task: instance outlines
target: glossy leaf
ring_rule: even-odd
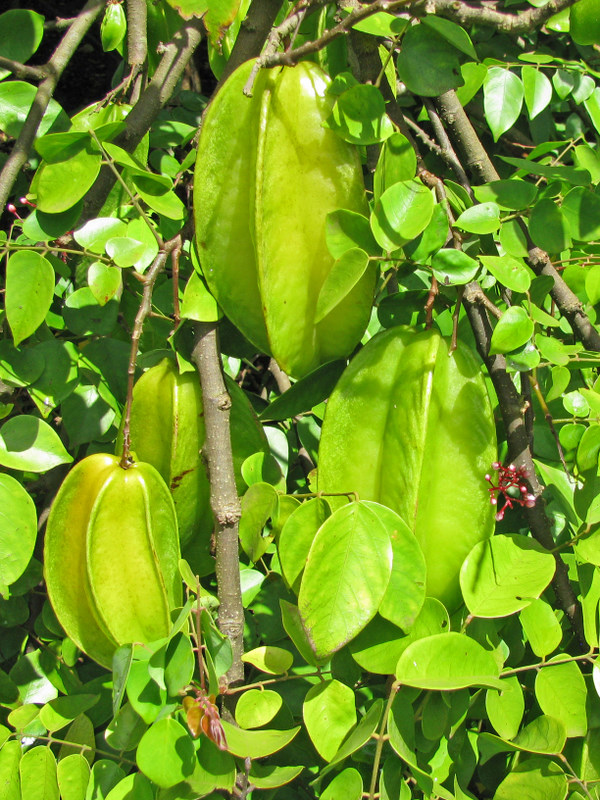
[[[585,735],[588,727],[586,712],[586,703],[587,691],[586,684],[577,662],[570,662],[553,665],[553,660],[563,660],[559,655],[547,662],[551,665],[539,671],[535,681],[535,692],[536,698],[543,712],[561,721],[565,727],[568,737],[581,736]]]
[[[461,587],[466,604],[472,614],[481,617],[502,617],[519,611],[540,595],[552,580],[556,567],[554,556],[533,540],[516,534],[496,536],[475,546],[463,564],[460,576]]]
[[[490,722],[502,739],[513,739],[519,731],[525,708],[525,703],[523,691],[517,676],[511,676],[503,679],[503,685],[501,689],[488,689],[485,698],[485,706]]]
[[[277,498],[277,493],[272,485],[262,482],[257,482],[250,486],[242,499],[242,515],[239,526],[239,533],[241,545],[246,553],[254,563],[262,557],[273,538],[263,534],[263,528],[275,509]]]
[[[442,35],[422,23],[409,28],[403,38],[401,51],[397,61],[398,75],[410,91],[418,95],[433,97],[462,85],[463,81],[460,71],[460,62],[459,51]]]
[[[600,235],[600,197],[583,187],[575,187],[568,192],[563,200],[561,210],[567,221],[569,230],[574,239],[587,242],[598,239]]]
[[[396,668],[396,679],[406,685],[424,689],[441,690],[452,690],[474,686],[502,689],[502,682],[499,678],[499,667],[492,653],[484,648],[476,641],[463,634],[452,632],[445,634],[439,634],[415,641],[402,654]]]
[[[243,730],[223,721],[223,726],[227,739],[229,751],[234,755],[244,758],[261,758],[281,750],[294,739],[300,729],[300,726],[287,730],[263,730],[257,731]]]
[[[490,349],[490,355],[498,353],[505,353],[515,350],[525,344],[532,336],[534,329],[534,325],[524,308],[517,306],[511,306],[504,313],[496,325],[492,334]]]
[[[334,264],[323,284],[318,296],[315,314],[315,322],[318,323],[328,315],[348,294],[362,277],[369,263],[369,256],[365,251],[358,248],[352,248],[344,253]]]
[[[325,761],[331,761],[349,732],[356,724],[356,713],[354,692],[347,686],[336,680],[329,680],[320,683],[310,689],[305,698],[303,706],[303,718],[309,736],[316,750]]]
[[[571,11],[570,20],[570,30],[573,40],[580,45],[596,45],[600,40],[600,3],[596,0],[579,0]]]
[[[415,177],[417,163],[414,149],[407,138],[403,134],[395,133],[383,143],[374,176],[374,195],[376,201],[389,188],[395,183],[409,181]]]
[[[57,768],[56,759],[50,748],[43,746],[35,746],[23,754],[19,766],[21,785],[27,792],[28,800],[59,800],[59,790],[57,778]]]
[[[42,40],[44,29],[44,17],[34,11],[14,8],[6,11],[0,15],[0,56],[14,61],[24,63],[36,52]],[[0,81],[11,73],[11,69],[1,68],[0,73]]]
[[[451,248],[445,248],[438,251],[433,257],[431,263],[435,276],[439,282],[445,285],[462,285],[467,283],[473,279],[480,268],[478,262],[462,251]]]
[[[9,475],[3,473],[0,477],[0,506],[2,513],[0,520],[0,583],[8,586],[14,583],[24,572],[31,559],[37,536],[37,512],[32,498],[21,484]]]
[[[347,250],[355,248],[361,249],[370,254],[377,254],[379,249],[370,229],[368,218],[354,211],[341,209],[328,213],[326,220],[326,228],[325,232],[327,247],[334,259],[340,259]]]
[[[517,764],[504,780],[500,784],[495,792],[493,800],[522,800],[526,796],[532,800],[564,800],[568,788],[567,777],[559,766],[547,759],[537,758],[532,758]]]
[[[561,642],[563,633],[561,626],[551,606],[542,599],[537,599],[520,611],[520,620],[532,650],[538,657],[544,658],[553,652]]]
[[[188,319],[204,322],[215,322],[219,320],[222,315],[213,296],[212,296],[199,276],[194,272],[187,281],[183,297],[181,308],[181,318]]]
[[[60,464],[70,463],[74,458],[67,452],[57,433],[46,422],[33,416],[27,415],[20,415],[6,421],[0,430],[0,464],[11,469],[35,472],[45,472]]]
[[[509,130],[516,121],[521,111],[524,95],[523,84],[518,76],[510,70],[498,67],[490,67],[487,77],[484,83],[484,110],[486,120],[492,132],[495,142],[504,133]]]
[[[478,57],[470,37],[466,31],[460,26],[448,19],[429,14],[422,19],[422,24],[432,29],[447,41],[470,58],[477,61]]]
[[[48,260],[38,253],[28,250],[24,250],[14,253],[9,259],[6,269],[5,309],[15,345],[27,338],[42,324],[51,305],[54,293],[55,276],[52,266]]]
[[[101,154],[89,143],[77,153],[64,161],[42,164],[36,178],[37,200],[37,206],[40,211],[51,213],[59,213],[67,210],[81,199],[85,195],[97,178],[101,164]]]
[[[486,268],[503,286],[516,292],[523,293],[529,289],[531,282],[531,275],[528,269],[523,262],[509,255],[499,256],[489,256],[481,255],[480,260]]]
[[[393,134],[394,129],[392,124],[385,112],[385,103],[380,90],[376,86],[361,84],[356,84],[339,96],[330,116],[326,124],[345,140],[353,144],[369,145],[378,143],[383,141]]]
[[[473,192],[475,197],[480,203],[493,202],[497,203],[501,208],[515,210],[526,208],[532,204],[537,194],[538,189],[534,184],[521,180],[500,180],[487,183],[480,186],[473,186]]]
[[[62,800],[85,800],[86,792],[90,777],[90,769],[89,764],[85,757],[79,753],[75,753],[59,760],[57,766],[57,780]]]
[[[274,646],[261,646],[245,653],[242,657],[243,661],[251,664],[261,671],[271,674],[282,674],[287,672],[293,664],[293,656],[288,650]]]
[[[434,205],[434,201],[431,191],[420,182],[415,180],[411,180],[394,184],[383,193],[375,205],[371,218],[371,227],[378,244],[385,250],[392,251],[414,239],[424,230],[432,216]]]
[[[301,579],[313,541],[320,527],[331,514],[331,510],[325,498],[312,498],[294,510],[284,525],[278,539],[278,551],[283,574],[287,582],[297,595],[299,591]]]
[[[499,229],[500,225],[500,207],[494,202],[485,202],[473,206],[465,210],[455,221],[455,225],[465,231],[471,233],[483,235],[493,233]]]
[[[194,771],[195,751],[191,738],[181,724],[174,719],[168,718],[163,718],[154,723],[144,735],[141,740],[137,749],[136,760],[139,769],[151,780],[160,787],[167,788],[186,779]]]
[[[549,80],[543,72],[531,66],[524,66],[521,70],[521,74],[524,90],[524,96],[529,118],[533,119],[541,113],[550,103],[552,96],[552,85]]]
[[[262,727],[270,722],[282,706],[282,698],[276,691],[251,689],[241,695],[236,705],[235,712],[236,721],[241,728],[248,729]]]
[[[354,502],[340,508],[320,527],[309,552],[298,598],[299,610],[317,658],[330,655],[352,639],[374,616],[385,593],[392,569],[392,546],[388,532],[375,513],[359,502]]]
[[[342,797],[346,800],[360,800],[363,795],[363,782],[361,774],[354,768],[350,767],[345,769],[340,773],[329,783],[320,796],[322,800],[335,800]]]
[[[328,397],[343,371],[345,367],[345,361],[337,360],[322,365],[299,381],[295,383],[281,395],[273,400],[261,414],[260,418],[264,420],[282,420],[294,417],[313,408]]]

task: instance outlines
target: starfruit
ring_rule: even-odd
[[[208,546],[213,527],[213,518],[210,506],[210,486],[205,464],[201,453],[205,438],[205,429],[201,388],[197,373],[191,371],[180,374],[173,360],[166,358],[143,374],[134,386],[130,423],[131,449],[140,460],[154,465],[171,491],[175,504],[182,547],[194,538]],[[241,465],[247,457],[257,452],[269,452],[267,440],[244,392],[229,379],[226,384],[232,400],[230,423],[234,466],[238,491],[242,494],[245,485],[241,476]]]
[[[397,512],[415,533],[427,561],[427,594],[440,600],[452,611],[462,604],[459,583],[460,566],[474,545],[493,534],[494,516],[484,475],[496,457],[496,440],[493,412],[480,369],[469,349],[461,344],[451,353],[447,341],[434,330],[420,332],[397,326],[375,335],[349,364],[328,401],[319,448],[318,489],[324,492],[357,492],[361,500],[377,501]]]
[[[78,647],[103,666],[110,667],[115,648],[125,643],[154,641],[168,636],[171,625],[170,612],[181,605],[182,589],[178,569],[180,554],[176,514],[169,490],[156,470],[150,464],[136,463],[126,469],[122,468],[116,455],[94,454],[82,460],[69,473],[58,491],[49,515],[44,543],[44,573],[50,601],[58,619],[67,634]]]
[[[370,318],[376,272],[373,261],[340,302],[317,323],[316,314],[319,293],[334,264],[325,236],[327,214],[341,208],[364,214],[368,212],[360,162],[355,148],[325,126],[335,98],[328,94],[329,78],[315,63],[304,62],[299,65],[258,71],[251,99],[242,93],[253,66],[247,61],[232,74],[212,102],[205,117],[198,146],[194,186],[194,207],[198,252],[206,280],[223,311],[254,345],[274,357],[285,372],[299,378],[325,362],[349,355],[360,339]]]

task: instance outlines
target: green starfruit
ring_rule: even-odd
[[[356,149],[324,126],[335,100],[326,93],[330,80],[315,63],[258,71],[251,99],[242,92],[254,64],[246,62],[231,75],[210,105],[202,126],[195,171],[194,206],[198,252],[206,280],[223,311],[254,345],[273,356],[287,373],[299,378],[326,362],[348,355],[359,341],[370,317],[376,270],[373,262],[369,262],[363,274],[333,308],[317,322],[317,298],[335,262],[326,245],[325,230],[327,214],[341,208],[364,214],[368,213],[361,168]]]
[[[356,492],[361,500],[374,500],[396,511],[413,530],[424,553],[427,566],[427,594],[442,600],[451,612],[461,604],[459,574],[462,563],[474,545],[492,534],[495,520],[484,476],[496,458],[496,436],[492,409],[480,369],[470,351],[460,343],[452,353],[446,341],[436,330],[418,332],[401,326],[376,334],[351,362],[329,398],[319,447],[318,488],[321,492]]]
[[[171,626],[170,612],[181,605],[182,591],[178,568],[180,554],[177,521],[173,501],[166,485],[156,470],[150,464],[134,463],[125,470],[115,455],[94,454],[80,461],[69,473],[58,491],[48,519],[44,549],[44,572],[49,598],[58,619],[67,634],[78,647],[103,666],[110,667],[113,653],[118,646],[132,642],[150,642],[168,636]]]
[[[176,510],[182,547],[195,538],[208,547],[213,527],[213,518],[210,506],[210,484],[201,452],[204,445],[205,433],[202,394],[197,372],[180,373],[173,360],[166,358],[142,374],[134,386],[130,423],[131,449],[140,460],[154,465],[171,491]],[[268,442],[244,392],[233,381],[227,380],[227,387],[232,401],[230,419],[233,456],[237,487],[240,494],[246,489],[241,474],[242,463],[249,456],[257,452],[269,452]],[[116,447],[119,453],[121,441],[120,436]]]

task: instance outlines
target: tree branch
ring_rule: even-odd
[[[0,67],[11,71],[16,78],[28,80],[42,80],[47,77],[47,71],[45,67],[41,66],[29,66],[22,63],[0,55]]]
[[[0,174],[0,209],[4,208],[14,184],[28,157],[40,124],[60,77],[83,38],[105,5],[106,0],[88,0],[81,12],[72,23],[52,56],[44,68],[47,75],[39,86],[35,97],[20,134]]]
[[[233,651],[233,663],[227,674],[228,685],[243,681],[244,673],[242,660],[244,617],[240,585],[238,531],[241,509],[235,482],[229,424],[231,401],[224,382],[220,358],[216,323],[198,323],[192,353],[192,359],[197,368],[201,383],[206,434],[203,456],[206,460],[211,490],[211,504],[216,526],[216,571],[219,602],[218,623],[220,631],[229,637]]]
[[[533,7],[516,14],[501,12],[485,2],[473,3],[462,2],[455,0],[420,0],[411,6],[410,12],[416,16],[423,16],[427,14],[433,14],[450,19],[463,26],[476,24],[495,28],[499,32],[514,34],[528,32],[540,26],[555,14],[573,5],[577,0],[551,0],[541,7]]]
[[[570,323],[576,336],[588,350],[600,351],[600,335],[589,320],[577,295],[573,293],[561,276],[553,266],[547,253],[534,245],[529,236],[524,223],[522,224],[528,238],[529,262],[536,275],[548,275],[553,278],[554,283],[551,294],[560,312]],[[440,114],[450,129],[464,157],[466,163],[477,179],[484,183],[498,180],[499,176],[456,95],[456,91],[451,90],[439,96],[436,101]]]

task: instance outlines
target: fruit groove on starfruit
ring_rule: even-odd
[[[251,99],[242,93],[253,65],[247,61],[230,76],[209,107],[202,126],[195,171],[194,206],[198,252],[205,278],[223,311],[254,345],[274,357],[285,372],[299,378],[327,361],[347,356],[360,340],[370,317],[376,271],[373,262],[346,296],[320,322],[315,322],[317,298],[335,262],[327,249],[325,234],[327,214],[341,208],[364,214],[368,211],[358,151],[323,125],[330,114],[334,100],[327,91],[331,79],[314,63],[304,62],[294,67],[281,67],[258,71]]]
[[[178,569],[180,554],[177,522],[173,501],[166,485],[153,466],[136,462],[127,469],[121,468],[118,457],[105,454],[94,454],[79,462],[69,473],[61,486],[52,506],[47,525],[44,549],[44,569],[49,598],[58,619],[67,634],[78,647],[103,666],[110,667],[114,651],[120,645],[133,642],[151,642],[169,635],[171,624],[171,611],[181,605],[182,589]]]
[[[134,385],[130,424],[131,449],[140,460],[154,466],[170,489],[175,504],[182,548],[194,538],[197,547],[203,546],[208,549],[213,528],[213,518],[210,505],[210,486],[207,471],[201,453],[205,439],[205,430],[202,394],[197,372],[179,372],[173,360],[166,358],[145,372]],[[245,485],[241,476],[241,465],[248,456],[260,451],[267,453],[269,449],[265,434],[244,392],[233,381],[227,380],[227,388],[231,398],[230,425],[234,465],[239,493],[243,492]]]
[[[435,330],[416,332],[411,328],[395,327],[375,335],[349,364],[328,401],[319,448],[318,489],[325,492],[357,492],[361,500],[374,500],[396,511],[415,533],[427,561],[427,594],[441,600],[453,612],[460,604],[459,572],[463,561],[475,544],[492,535],[495,520],[484,476],[497,456],[493,412],[480,369],[470,350],[459,342],[456,350],[450,353],[448,342]]]

